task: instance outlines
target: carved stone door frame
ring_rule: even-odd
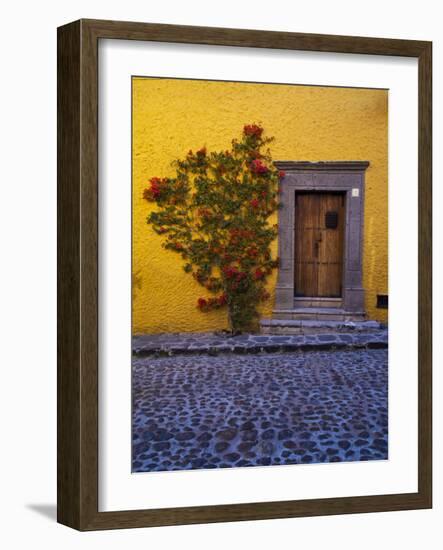
[[[279,264],[274,315],[278,318],[278,313],[294,309],[294,235],[295,195],[296,191],[344,192],[346,199],[345,209],[346,213],[344,240],[342,308],[348,313],[364,314],[364,290],[362,284],[363,236],[365,172],[369,165],[369,161],[342,161],[320,162],[290,161],[276,161],[275,166],[286,173],[281,182],[281,207],[278,214],[278,248]]]

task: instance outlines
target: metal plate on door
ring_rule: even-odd
[[[338,225],[338,212],[334,211],[327,211],[325,215],[325,227],[328,229],[336,229]]]

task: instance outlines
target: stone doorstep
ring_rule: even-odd
[[[343,301],[342,298],[305,298],[295,297],[293,307],[294,309],[307,308],[328,308],[341,309]]]
[[[379,330],[383,328],[379,322],[375,321],[362,321],[340,320],[285,319],[262,319],[260,322],[261,332],[267,334],[273,334],[274,332],[280,334],[286,332],[287,334],[296,333],[318,333],[326,331],[351,332],[357,332]]]
[[[308,321],[314,320],[317,321],[333,321],[346,322],[350,321],[357,322],[361,322],[366,320],[366,316],[364,312],[349,312],[341,308],[312,307],[308,308],[298,308],[273,310],[273,318],[276,320],[291,321],[289,320],[301,321],[299,320]]]

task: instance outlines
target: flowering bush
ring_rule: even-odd
[[[175,161],[176,175],[171,178],[151,178],[142,198],[156,203],[159,208],[148,216],[147,221],[157,233],[164,236],[164,247],[180,254],[184,261],[184,269],[212,295],[198,298],[197,307],[204,312],[226,307],[231,330],[235,332],[254,329],[258,318],[257,304],[270,298],[266,288],[266,279],[277,265],[277,260],[271,257],[270,245],[277,235],[277,227],[268,225],[268,217],[278,209],[277,194],[280,180],[285,174],[275,169],[268,149],[263,150],[274,138],[263,137],[264,129],[255,124],[245,125],[240,140],[233,139],[230,150],[209,153],[204,147],[194,152],[190,150],[184,159]]]

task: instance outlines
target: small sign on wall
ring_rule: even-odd
[[[352,188],[352,197],[359,197],[359,188]]]

